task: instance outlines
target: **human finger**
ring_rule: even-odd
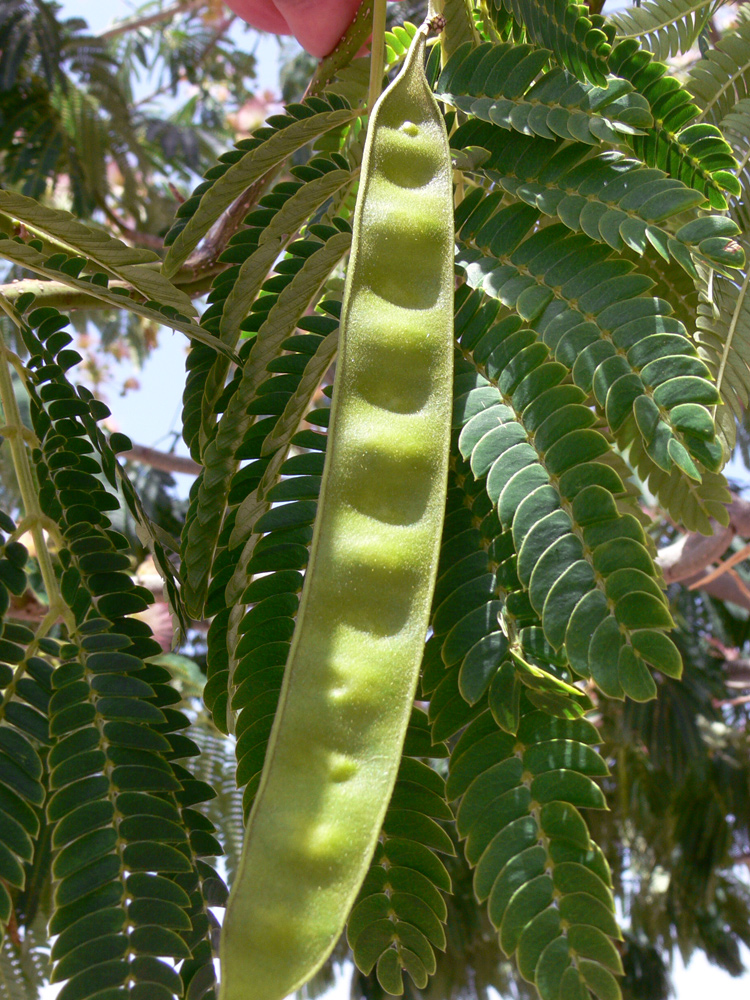
[[[293,34],[284,17],[278,9],[273,0],[226,0],[227,6],[251,26],[259,30],[276,34]]]
[[[288,26],[288,30],[295,36],[303,48],[317,58],[322,58],[333,50],[353,19],[360,5],[360,0],[275,0],[276,8]]]

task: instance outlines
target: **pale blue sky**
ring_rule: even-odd
[[[113,367],[114,380],[110,391],[106,392],[107,400],[119,429],[130,436],[135,443],[167,449],[173,441],[171,433],[180,430],[181,393],[184,381],[184,370],[187,339],[182,335],[165,328],[160,333],[159,346],[151,355],[142,371],[135,371],[128,361]],[[233,32],[239,44],[245,43],[258,59],[258,91],[278,92],[278,64],[279,42],[276,37],[248,30],[238,21]],[[96,0],[61,0],[64,15],[85,17],[93,32],[99,32],[132,15],[137,5],[126,0],[111,0],[107,4]],[[117,395],[117,387],[131,375],[137,379],[141,388],[124,396]],[[193,479],[186,476],[176,476],[180,493],[186,496]],[[187,450],[180,438],[176,448],[178,454],[187,454]],[[143,82],[143,94],[152,90]],[[296,44],[287,38],[285,45]]]

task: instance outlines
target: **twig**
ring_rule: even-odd
[[[234,22],[236,18],[234,14],[230,14],[225,17],[216,25],[213,38],[207,44],[201,56],[201,60],[205,60],[206,57],[218,44],[223,35],[225,35]]]
[[[726,572],[731,571],[732,567],[746,559],[750,553],[750,544],[748,544],[724,561],[720,562],[719,566],[710,572],[704,577],[690,585],[689,589],[694,590],[714,580]]]
[[[747,588],[738,586],[736,574],[729,572],[708,583],[702,588],[703,592],[716,599],[723,602],[730,602],[750,611],[750,600],[747,595]],[[687,586],[699,577],[695,576],[681,582]]]
[[[173,472],[197,476],[203,468],[187,456],[180,456],[175,454],[162,452],[147,446],[135,444],[130,450],[121,453],[124,458],[128,460],[142,463],[165,472]]]
[[[681,534],[674,543],[659,549],[656,561],[663,573],[666,583],[682,582],[689,578],[693,578],[700,572],[704,572],[706,566],[715,562],[726,550],[737,533],[730,527],[723,528],[717,525],[714,534],[708,537],[697,533]]]
[[[363,0],[357,10],[351,23],[331,53],[321,60],[305,92],[305,97],[315,96],[325,89],[341,69],[349,64],[356,56],[358,52],[366,42],[371,30],[371,17],[373,0]]]
[[[682,535],[673,543],[660,549],[657,555],[657,563],[660,567],[667,583],[694,581],[698,578],[697,574],[705,571],[705,567],[717,561],[726,550],[736,536],[743,538],[750,538],[750,502],[736,496],[728,506],[729,524],[726,528],[714,524],[714,535],[704,536],[697,533],[687,533]]]
[[[202,6],[206,0],[178,0],[178,1],[152,14],[131,18],[121,21],[105,31],[99,33],[96,37],[102,40],[107,40],[135,30],[165,21],[182,12],[187,12],[192,9]]]
[[[113,209],[104,203],[99,205],[103,212],[116,228],[133,243],[155,251],[162,251],[164,246],[163,238],[152,234],[140,231],[129,225],[117,215]]]
[[[750,695],[745,695],[730,699],[713,699],[712,702],[713,707],[717,708],[740,705],[750,702]],[[747,860],[746,858],[741,860]]]
[[[201,278],[214,275],[224,269],[227,265],[218,263],[218,259],[231,238],[240,228],[251,207],[257,203],[270,185],[277,173],[274,169],[261,177],[253,184],[226,210],[209,231],[199,247],[188,258],[175,277],[174,283],[179,285],[188,284]]]

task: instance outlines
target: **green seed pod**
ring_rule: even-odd
[[[414,39],[402,71],[374,107],[366,144],[342,314],[341,341],[325,469],[309,567],[259,790],[249,820],[240,868],[231,893],[222,934],[222,1000],[279,1000],[301,986],[325,961],[341,933],[372,856],[394,783],[417,683],[437,565],[445,501],[451,418],[453,289],[453,208],[451,163],[443,118],[424,77],[426,25]]]

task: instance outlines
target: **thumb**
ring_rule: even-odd
[[[360,0],[275,0],[275,6],[287,25],[290,32],[295,35],[301,46],[316,58],[322,58],[333,50],[353,19],[360,5]],[[364,0],[365,5],[371,6],[371,0]]]

